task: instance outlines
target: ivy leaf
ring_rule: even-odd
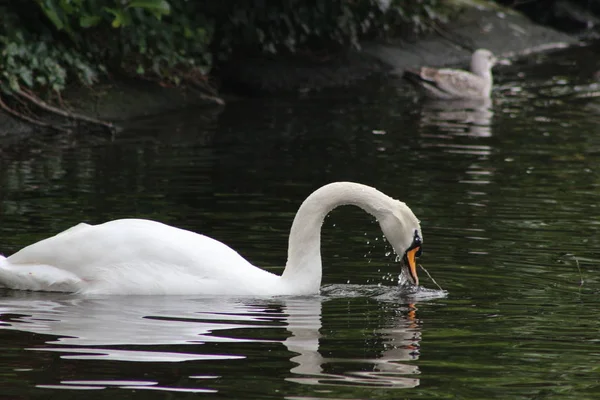
[[[64,29],[64,24],[59,15],[60,10],[57,10],[53,2],[46,1],[44,4],[39,4],[39,5],[44,13],[53,24],[59,31]]]
[[[29,87],[33,87],[33,82],[32,71],[29,69],[25,67],[21,67],[19,70],[19,76],[24,83]]]
[[[20,86],[17,79],[14,75],[10,75],[8,78],[9,82],[9,88],[16,92],[19,91],[20,91]]]
[[[85,28],[89,28],[98,25],[102,19],[100,16],[90,15],[85,15],[81,16],[79,21],[80,27]]]
[[[112,8],[105,7],[104,10],[108,12],[114,16],[114,20],[112,21],[112,25],[114,28],[118,28],[122,26],[125,26],[130,24],[131,20],[130,16],[125,12],[123,10]]]
[[[39,76],[34,79],[41,85],[44,86],[47,84],[47,80],[46,77],[42,76]]]
[[[133,0],[128,4],[128,8],[132,7],[136,7],[146,9],[154,13],[158,18],[162,15],[166,15],[170,14],[170,4],[165,0]]]

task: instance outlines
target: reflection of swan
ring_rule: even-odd
[[[125,345],[146,346],[152,351],[152,346],[199,345],[209,342],[243,342],[248,340],[228,337],[217,333],[224,330],[262,327],[265,318],[255,317],[265,308],[247,306],[237,301],[229,301],[226,297],[190,299],[179,297],[143,296],[80,298],[48,293],[25,293],[26,295],[0,299],[0,315],[20,315],[0,324],[0,329],[17,330],[49,335],[57,339],[46,342],[53,347],[38,347],[32,350],[54,351],[69,354],[64,358],[91,359],[104,359],[126,361],[174,362],[192,360],[211,360],[245,358],[241,356],[231,355],[194,354],[191,347],[188,352],[148,351],[139,348],[123,349]]]
[[[266,342],[275,348],[281,342],[291,354],[289,358],[294,364],[289,381],[304,384],[345,384],[396,387],[413,387],[418,385],[418,367],[404,362],[416,359],[414,348],[420,340],[419,327],[412,312],[394,312],[395,316],[384,321],[376,333],[380,341],[375,358],[330,358],[322,356],[320,348],[322,309],[324,296],[278,298],[260,301],[225,297],[201,298],[146,296],[75,298],[53,293],[16,293],[14,297],[0,298],[0,330],[14,330],[48,336],[44,345],[39,344],[28,350],[58,352],[62,358],[94,361],[153,362],[212,361],[228,362],[252,356],[253,352],[248,343],[260,343],[261,352]],[[63,387],[75,387],[83,383],[94,384],[87,369],[81,369],[80,374],[70,375],[71,382],[64,382]],[[265,329],[289,331],[285,340],[263,339]],[[217,375],[227,372],[228,365],[213,364],[210,369]],[[113,381],[123,381],[118,368]],[[359,363],[370,367],[357,371],[355,365]],[[331,364],[335,366],[336,373],[325,372]],[[138,380],[139,388],[150,383]],[[220,346],[202,346],[216,341]],[[393,310],[399,310],[396,297]],[[244,347],[236,346],[241,342],[247,343]],[[30,339],[23,341],[30,347]],[[281,337],[271,333],[268,337]]]
[[[488,137],[492,135],[491,126],[491,121],[494,114],[491,108],[492,103],[488,97],[487,99],[469,100],[461,100],[441,101],[431,100],[423,102],[421,117],[421,124],[435,126],[446,132],[456,135],[462,135],[482,137]]]
[[[408,70],[404,72],[404,77],[418,88],[422,90],[427,97],[438,99],[466,99],[489,98],[493,82],[491,70],[497,60],[489,50],[479,49],[473,53],[471,61],[471,72],[449,68],[439,69],[427,67],[423,67],[417,71]]]
[[[279,276],[253,266],[236,252],[224,244],[208,237],[152,221],[129,219],[112,221],[99,225],[80,224],[54,236],[31,245],[5,259],[0,259],[0,283],[9,288],[34,290],[76,292],[87,294],[205,294],[270,295],[313,294],[319,291],[322,273],[320,249],[320,229],[326,214],[335,207],[346,204],[359,206],[377,218],[384,234],[396,252],[403,257],[403,272],[414,284],[418,284],[415,259],[420,253],[422,233],[417,219],[408,206],[368,186],[347,182],[337,182],[325,186],[312,193],[301,205],[294,220],[289,237],[288,260],[283,274]]]
[[[297,376],[286,379],[293,382],[312,385],[341,383],[345,386],[352,385],[366,385],[396,387],[416,387],[419,383],[419,379],[412,377],[420,372],[417,366],[401,363],[418,358],[413,348],[420,340],[420,333],[411,313],[398,320],[393,328],[382,329],[378,332],[385,338],[384,349],[380,357],[373,359],[348,359],[323,357],[319,351],[319,343],[321,323],[320,318],[321,304],[316,302],[295,301],[291,299],[286,302],[285,311],[289,314],[288,321],[288,330],[293,334],[283,342],[288,350],[299,354],[289,360],[299,365],[289,370]],[[371,371],[349,371],[345,374],[324,372],[324,366],[328,364],[347,364],[356,363],[372,364]]]

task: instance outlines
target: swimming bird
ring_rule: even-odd
[[[439,69],[428,67],[421,67],[418,71],[406,70],[403,77],[413,84],[424,93],[427,97],[437,99],[476,99],[489,98],[490,96],[493,83],[492,72],[492,67],[496,64],[497,60],[495,56],[488,50],[484,49],[478,49],[473,54],[471,60],[471,72],[467,71],[447,68]]]
[[[135,219],[119,219],[96,225],[81,223],[51,237],[27,246],[9,257],[0,257],[0,286],[15,289],[109,295],[145,294],[150,295],[177,294],[263,296],[286,295],[306,295],[319,293],[322,276],[322,265],[320,247],[321,226],[327,214],[339,205],[355,205],[374,216],[396,253],[402,257],[401,271],[413,285],[419,285],[415,259],[420,255],[423,238],[419,221],[407,205],[369,186],[350,182],[334,182],[317,189],[302,203],[293,221],[290,231],[286,266],[281,276],[254,266],[234,250],[223,243],[206,236],[151,220]]]

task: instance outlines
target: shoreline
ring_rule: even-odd
[[[494,4],[476,3],[464,4],[455,19],[444,26],[437,27],[434,32],[417,40],[398,39],[384,43],[378,42],[364,42],[361,50],[349,50],[326,61],[308,62],[298,57],[256,57],[230,64],[220,72],[219,77],[228,84],[221,95],[229,101],[246,96],[261,96],[276,97],[283,94],[338,88],[354,84],[368,77],[378,74],[393,76],[401,75],[404,69],[426,65],[436,67],[467,64],[470,59],[472,51],[478,48],[486,48],[501,58],[514,58],[537,52],[563,48],[580,43],[578,38],[535,23],[520,13]],[[163,87],[151,82],[137,81],[116,81],[97,85],[92,88],[77,87],[66,91],[64,95],[65,103],[75,112],[117,123],[132,119],[190,107],[223,107],[207,100],[193,90],[177,87]],[[25,136],[39,132],[41,128],[29,125],[0,112],[0,144],[10,137]]]

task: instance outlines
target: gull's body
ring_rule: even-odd
[[[347,204],[358,206],[376,217],[385,235],[398,254],[405,257],[404,272],[413,284],[419,284],[414,259],[420,252],[422,236],[418,220],[406,205],[368,186],[349,182],[336,182],[318,189],[303,202],[295,217],[290,234],[286,268],[281,276],[257,268],[228,246],[209,237],[149,220],[129,219],[116,220],[97,225],[79,224],[56,235],[28,246],[7,258],[0,257],[0,286],[15,289],[70,292],[86,294],[187,294],[271,296],[276,295],[301,295],[319,293],[322,274],[320,243],[321,225],[327,213],[337,206]]]
[[[447,68],[439,69],[428,67],[422,67],[416,71],[408,70],[404,72],[404,77],[422,91],[429,98],[449,100],[454,99],[484,99],[490,97],[493,82],[492,69],[497,60],[490,51],[483,49],[479,49],[473,53],[471,61],[471,72],[467,71]]]

